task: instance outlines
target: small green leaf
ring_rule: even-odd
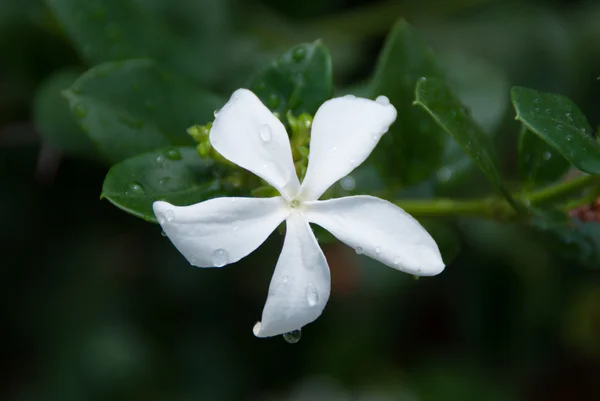
[[[475,162],[492,183],[506,196],[510,199],[510,195],[503,184],[490,139],[470,116],[468,112],[460,102],[450,91],[447,85],[439,78],[421,78],[417,84],[415,105],[419,106],[429,114],[439,126],[457,142],[460,146]]]
[[[566,159],[582,171],[592,174],[600,174],[600,145],[587,120],[578,107],[569,99],[561,95],[545,93],[522,87],[513,87],[511,92],[513,105],[517,113],[516,119],[520,121],[530,130],[562,155]]]
[[[59,94],[70,86],[80,74],[72,70],[66,69],[54,73],[43,82],[37,90],[33,102],[33,119],[37,130],[48,143],[70,155],[83,156],[93,156],[95,152],[94,146],[88,137],[81,129],[72,115],[67,100]]]
[[[373,159],[386,180],[403,185],[410,185],[418,183],[430,177],[439,167],[442,160],[446,139],[443,132],[427,115],[422,109],[412,107],[415,84],[421,76],[442,76],[442,72],[436,61],[432,51],[414,29],[402,19],[394,27],[388,37],[378,62],[370,92],[372,97],[383,95],[387,96],[398,112],[397,118],[387,134],[382,137],[381,142],[375,149]]]
[[[520,134],[519,147],[519,170],[526,184],[533,187],[553,182],[565,174],[571,165],[561,154],[526,128],[524,127]]]
[[[119,208],[133,215],[149,221],[156,222],[152,207],[154,201],[163,200],[178,206],[191,205],[212,198],[222,196],[229,196],[240,192],[229,185],[222,178],[225,172],[224,168],[218,166],[211,160],[201,158],[193,147],[166,148],[165,149],[137,156],[118,163],[111,168],[106,177],[103,185],[102,196]]]
[[[305,112],[313,116],[320,105],[332,97],[333,91],[331,57],[328,49],[320,40],[312,43],[301,44],[288,50],[252,79],[249,87],[261,100],[268,108],[284,117],[290,110],[295,117]]]
[[[222,105],[224,101],[209,93],[182,79],[165,73],[153,62],[146,60],[130,60],[123,62],[107,63],[94,67],[83,75],[64,93],[69,101],[73,113],[84,130],[92,140],[101,154],[108,162],[117,162],[138,154],[169,146],[193,145],[193,139],[186,133],[187,128],[197,123],[203,124],[212,120],[214,110]]]

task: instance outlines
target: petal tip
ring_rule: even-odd
[[[257,337],[263,337],[260,335],[261,327],[262,325],[260,321],[254,325],[252,330],[254,335]]]

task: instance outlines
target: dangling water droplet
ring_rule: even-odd
[[[144,189],[141,184],[140,184],[136,182],[132,182],[129,187],[130,189],[133,193],[141,194],[145,192]]]
[[[86,117],[87,113],[87,108],[82,104],[75,104],[77,105],[73,106],[73,112],[77,118],[82,119]]]
[[[543,154],[543,159],[545,160],[549,160],[552,156],[552,155],[549,151],[545,151]]]
[[[218,249],[213,252],[213,263],[215,267],[222,267],[228,263],[229,254],[223,249]]]
[[[389,105],[390,103],[390,101],[388,97],[383,95],[376,97],[376,102],[382,105]]]
[[[170,149],[165,152],[165,156],[169,159],[172,160],[181,160],[182,158],[181,153],[176,149]]]
[[[293,59],[296,61],[301,61],[305,58],[306,54],[306,49],[303,47],[299,47],[295,49],[294,48],[292,55]]]
[[[301,338],[302,333],[300,329],[299,330],[295,330],[291,332],[285,333],[282,335],[285,341],[290,344],[294,344],[298,342]]]
[[[306,296],[307,302],[309,306],[313,307],[317,305],[319,300],[319,295],[317,289],[311,284],[309,284],[306,288]]]
[[[165,212],[166,222],[169,223],[173,221],[175,217],[175,214],[173,210],[169,210]]]
[[[381,247],[377,246],[375,249],[376,254],[380,254],[381,252]]]
[[[215,118],[217,117],[220,112],[220,109],[216,109],[213,114]]]
[[[445,166],[445,167],[440,168],[437,173],[437,177],[439,181],[444,182],[446,182],[450,180],[452,176],[453,172],[450,168]]]
[[[163,231],[161,231],[161,236],[166,237],[167,237],[167,234]]]
[[[363,248],[359,246],[355,249],[356,254],[361,255],[363,252]]]
[[[267,124],[264,124],[259,127],[259,132],[261,139],[265,142],[270,142],[272,137],[272,131],[271,127]]]
[[[340,180],[340,184],[343,189],[349,191],[355,190],[356,184],[355,180],[352,176],[348,175]]]

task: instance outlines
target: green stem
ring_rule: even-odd
[[[506,199],[498,197],[490,197],[481,199],[463,200],[443,199],[421,200],[398,200],[393,202],[408,213],[416,217],[438,217],[467,216],[482,217],[497,220],[506,220],[516,218],[517,214],[514,209]],[[600,177],[596,176],[585,175],[569,181],[560,183],[528,194],[520,194],[515,198],[529,205],[537,205],[548,202],[561,199],[594,183],[600,183]],[[597,193],[593,191],[587,196],[566,205],[575,207],[589,203],[594,199]]]

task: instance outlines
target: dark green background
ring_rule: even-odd
[[[279,54],[299,43],[322,39],[332,52],[335,93],[368,94],[365,83],[372,75],[386,36],[398,18],[407,19],[441,55],[475,57],[499,69],[507,83],[563,94],[577,103],[596,131],[600,120],[600,2],[596,1],[499,1],[490,0],[398,1],[322,0],[301,2],[222,0],[138,0],[144,12],[134,19],[121,21],[132,41],[129,48],[97,48],[81,53],[68,25],[61,25],[47,6],[58,1],[0,0],[0,311],[3,339],[0,348],[0,399],[24,401],[117,400],[353,400],[474,400],[591,400],[600,398],[600,270],[596,261],[584,266],[564,257],[547,237],[514,224],[467,219],[424,221],[441,246],[449,265],[440,276],[418,280],[380,265],[335,242],[324,247],[332,272],[332,296],[323,316],[304,330],[300,343],[289,346],[280,338],[256,339],[250,330],[260,316],[282,240],[276,232],[260,249],[236,265],[221,269],[193,269],[161,234],[159,227],[126,214],[99,197],[108,166],[89,154],[90,144],[78,132],[71,115],[40,108],[37,102],[53,73],[64,87],[89,68],[105,59],[98,55],[107,50],[118,61],[121,53],[147,47],[150,55],[202,87],[226,97]],[[508,85],[499,100],[502,119],[490,128],[507,185],[519,180],[517,153],[520,127],[514,118]],[[378,178],[389,185],[416,183],[431,174],[431,162],[405,161],[397,156],[375,152],[374,164],[402,166],[398,173]],[[437,190],[459,197],[491,190],[480,174],[468,175],[465,182]],[[472,83],[480,77],[459,64],[453,69],[456,81]],[[58,115],[44,141],[32,121]],[[163,32],[184,49],[173,59],[161,39]],[[483,112],[497,106],[497,98],[476,101]],[[410,195],[429,197],[431,188],[408,187]],[[453,159],[432,146],[431,160]],[[94,43],[94,31],[80,40]],[[108,25],[106,34],[118,36]],[[422,150],[423,143],[408,142]]]

